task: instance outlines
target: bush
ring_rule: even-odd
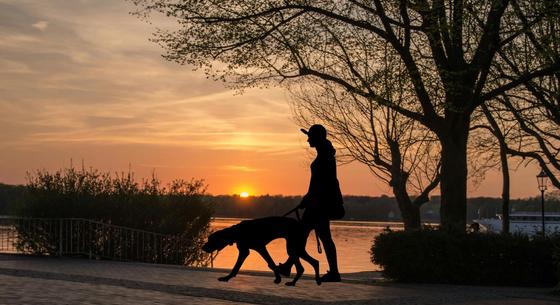
[[[20,201],[23,196],[25,192],[25,187],[22,185],[7,185],[0,182],[0,215],[11,215],[13,211],[13,207]]]
[[[46,171],[37,171],[28,175],[26,198],[16,209],[17,216],[40,218],[82,218],[114,225],[171,235],[184,241],[182,250],[187,264],[198,264],[207,259],[206,255],[200,250],[200,246],[207,236],[212,213],[212,208],[205,198],[205,188],[202,180],[175,180],[164,187],[155,175],[138,183],[131,172],[114,176],[94,170],[68,168],[51,173]],[[28,232],[20,232],[22,237],[27,236],[27,240],[21,240],[20,245],[27,247],[26,251],[43,254],[57,251],[53,247],[40,242],[42,238]],[[91,243],[97,244],[98,240]]]
[[[558,279],[553,262],[553,244],[558,242],[559,237],[549,238],[531,238],[520,235],[504,235],[475,233],[455,234],[438,230],[425,230],[421,231],[401,231],[395,232],[389,231],[376,236],[371,251],[372,262],[383,267],[384,277],[404,282],[442,283],[488,285],[506,285],[523,286],[552,285],[556,283]]]
[[[555,241],[553,258],[556,266],[556,272],[558,281],[554,291],[555,291],[556,294],[560,294],[560,238],[557,238]]]

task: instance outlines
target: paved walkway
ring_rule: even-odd
[[[363,304],[451,304],[474,305],[506,304],[519,305],[560,305],[560,298],[550,294],[550,289],[534,288],[511,288],[432,285],[409,285],[389,283],[373,283],[372,273],[345,275],[342,283],[325,283],[318,287],[312,279],[305,278],[299,281],[297,287],[289,287],[272,284],[272,275],[267,273],[242,273],[226,284],[215,279],[225,274],[224,270],[212,270],[132,263],[37,257],[28,257],[0,255],[0,304],[184,304],[267,304],[342,304],[346,305]]]

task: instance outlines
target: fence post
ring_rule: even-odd
[[[152,234],[154,241],[154,257],[155,261],[153,262],[157,263],[158,252],[157,249],[156,238],[155,234]]]
[[[75,254],[73,252],[73,220],[74,219],[70,218],[70,227],[69,231],[70,239],[69,244],[70,242],[70,252],[69,250],[70,255],[71,255]]]
[[[91,221],[88,220],[88,234],[89,238],[87,242],[88,243],[89,253],[89,258],[91,261],[92,257],[92,234],[93,236]]]
[[[63,237],[62,238],[63,230],[63,219],[59,219],[59,253],[58,253],[61,258],[62,255]]]

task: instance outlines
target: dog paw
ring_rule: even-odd
[[[218,278],[218,281],[225,282],[229,281],[230,277],[224,276],[226,277],[222,277]]]
[[[289,277],[291,272],[291,265],[288,269],[288,265],[287,265],[280,263],[279,264],[277,267],[277,269],[282,276]]]
[[[288,286],[295,286],[295,282],[291,281],[292,282],[286,282],[285,285]]]
[[[274,281],[275,284],[279,284],[281,282],[281,278],[275,278]]]
[[[320,278],[316,278],[316,284],[320,286],[321,285],[321,281]]]

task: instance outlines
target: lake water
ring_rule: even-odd
[[[367,271],[378,271],[379,267],[373,264],[370,259],[370,250],[373,242],[373,238],[380,233],[388,226],[397,231],[403,227],[400,223],[346,221],[333,221],[331,224],[331,231],[336,245],[340,272],[345,273]],[[235,245],[225,247],[213,261],[213,268],[222,268],[231,269],[237,260],[238,251]],[[267,249],[270,254],[276,263],[283,262],[287,259],[286,244],[284,239],[277,239],[267,245]],[[242,266],[242,270],[270,271],[264,259],[257,253],[252,250]],[[322,274],[328,269],[328,267],[324,251],[320,254],[318,253],[316,237],[313,231],[309,237],[306,248],[309,254],[320,261],[320,268]],[[212,223],[212,230],[218,230],[236,224],[242,220],[233,218],[215,218]],[[305,273],[309,274],[313,273],[312,269],[307,263],[302,261],[305,269]]]

